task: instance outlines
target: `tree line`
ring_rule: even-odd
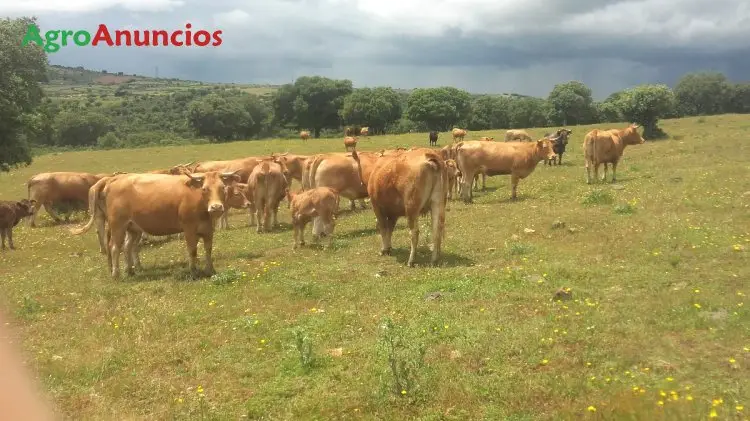
[[[630,121],[643,125],[645,138],[655,139],[666,136],[658,125],[659,119],[728,113],[750,113],[750,83],[734,83],[718,72],[688,73],[672,88],[662,84],[644,84],[613,93],[603,101],[594,101],[590,87],[576,80],[556,85],[546,98],[517,95],[477,95],[452,87],[422,88],[406,93],[388,87],[354,88],[351,80],[305,75],[266,96],[253,95],[236,88],[194,87],[176,92],[141,93],[128,82],[119,85],[115,91],[96,94],[92,89],[85,95],[73,98],[61,98],[45,95],[41,83],[46,79],[47,57],[41,48],[32,44],[22,47],[20,42],[31,18],[0,20],[0,165],[5,172],[15,165],[31,163],[32,147],[113,148],[297,136],[300,130],[309,130],[314,137],[342,137],[344,127],[369,126],[371,134],[422,132],[430,130],[447,131],[454,127],[478,130],[562,126]]]

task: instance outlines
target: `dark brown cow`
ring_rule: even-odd
[[[34,208],[36,204],[35,200],[23,199],[19,201],[0,201],[0,237],[2,244],[2,249],[6,248],[5,242],[7,236],[9,249],[15,249],[13,241],[12,230],[24,217],[33,215]]]

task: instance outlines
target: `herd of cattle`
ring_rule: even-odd
[[[453,128],[453,143],[436,149],[438,132],[429,132],[430,146],[374,151],[356,151],[356,139],[347,134],[345,141],[347,152],[304,155],[285,153],[218,161],[193,162],[144,173],[110,173],[54,172],[37,174],[27,181],[28,198],[18,201],[0,201],[0,231],[4,250],[6,237],[13,250],[12,229],[26,216],[30,227],[34,227],[38,212],[42,206],[57,223],[61,220],[52,207],[59,203],[77,203],[88,206],[89,220],[85,226],[70,230],[76,236],[96,227],[101,253],[107,256],[109,270],[114,279],[120,276],[120,254],[124,252],[127,274],[141,268],[139,256],[141,239],[146,235],[155,236],[181,235],[187,244],[190,271],[197,271],[197,241],[203,240],[207,273],[213,273],[212,248],[215,228],[228,228],[227,214],[231,208],[249,209],[249,225],[255,225],[258,233],[270,230],[277,222],[278,207],[284,198],[288,199],[294,233],[294,248],[304,245],[304,229],[312,221],[314,240],[327,237],[330,248],[340,196],[349,199],[352,211],[357,200],[365,208],[364,199],[369,197],[382,241],[381,255],[390,255],[392,234],[399,217],[406,217],[412,241],[407,265],[413,266],[419,237],[419,216],[431,214],[432,265],[438,261],[444,236],[446,203],[455,193],[469,204],[482,174],[482,190],[486,176],[511,175],[512,199],[516,199],[518,182],[532,174],[539,162],[560,164],[572,130],[560,129],[535,141],[523,130],[508,130],[505,142],[495,142],[493,137],[464,141],[466,130]],[[604,164],[604,181],[608,164],[612,164],[612,182],[616,180],[616,168],[626,146],[645,143],[635,123],[623,129],[593,130],[585,135],[583,143],[587,183],[591,183],[591,166],[597,180],[599,165]],[[302,184],[299,192],[291,192],[292,179]],[[302,132],[301,138],[309,137],[309,132]],[[359,132],[367,136],[367,127]]]

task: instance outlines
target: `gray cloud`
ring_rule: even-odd
[[[93,48],[67,47],[49,56],[52,63],[151,75],[158,65],[160,76],[222,82],[261,83],[288,83],[298,76],[315,74],[352,80],[356,86],[388,85],[403,88],[450,85],[476,92],[509,92],[545,96],[556,83],[579,79],[590,86],[598,99],[614,91],[641,83],[673,83],[682,73],[699,70],[717,70],[739,79],[750,73],[750,4],[743,0],[529,0],[522,2],[507,0],[307,0],[216,0],[209,2],[194,0],[50,0],[31,3],[0,1],[0,15],[36,14],[42,29],[87,29],[93,32],[101,22],[113,30],[122,28],[178,30],[189,20],[194,31],[222,29],[223,44],[216,48]]]

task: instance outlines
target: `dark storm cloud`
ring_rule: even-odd
[[[53,63],[152,75],[157,65],[160,76],[210,81],[248,83],[286,83],[301,75],[312,74],[351,79],[356,86],[389,85],[401,88],[450,85],[476,92],[512,92],[545,96],[556,83],[578,79],[589,85],[599,99],[614,91],[640,83],[672,83],[685,72],[700,70],[719,70],[736,79],[750,74],[750,6],[744,0],[635,0],[529,0],[522,2],[507,0],[296,0],[215,0],[208,2],[189,0],[50,0],[32,3],[0,3],[0,15],[37,14],[43,29],[95,29],[100,22],[112,28],[181,30],[189,20],[195,29],[222,30],[224,43],[218,48],[66,48],[49,56]]]

